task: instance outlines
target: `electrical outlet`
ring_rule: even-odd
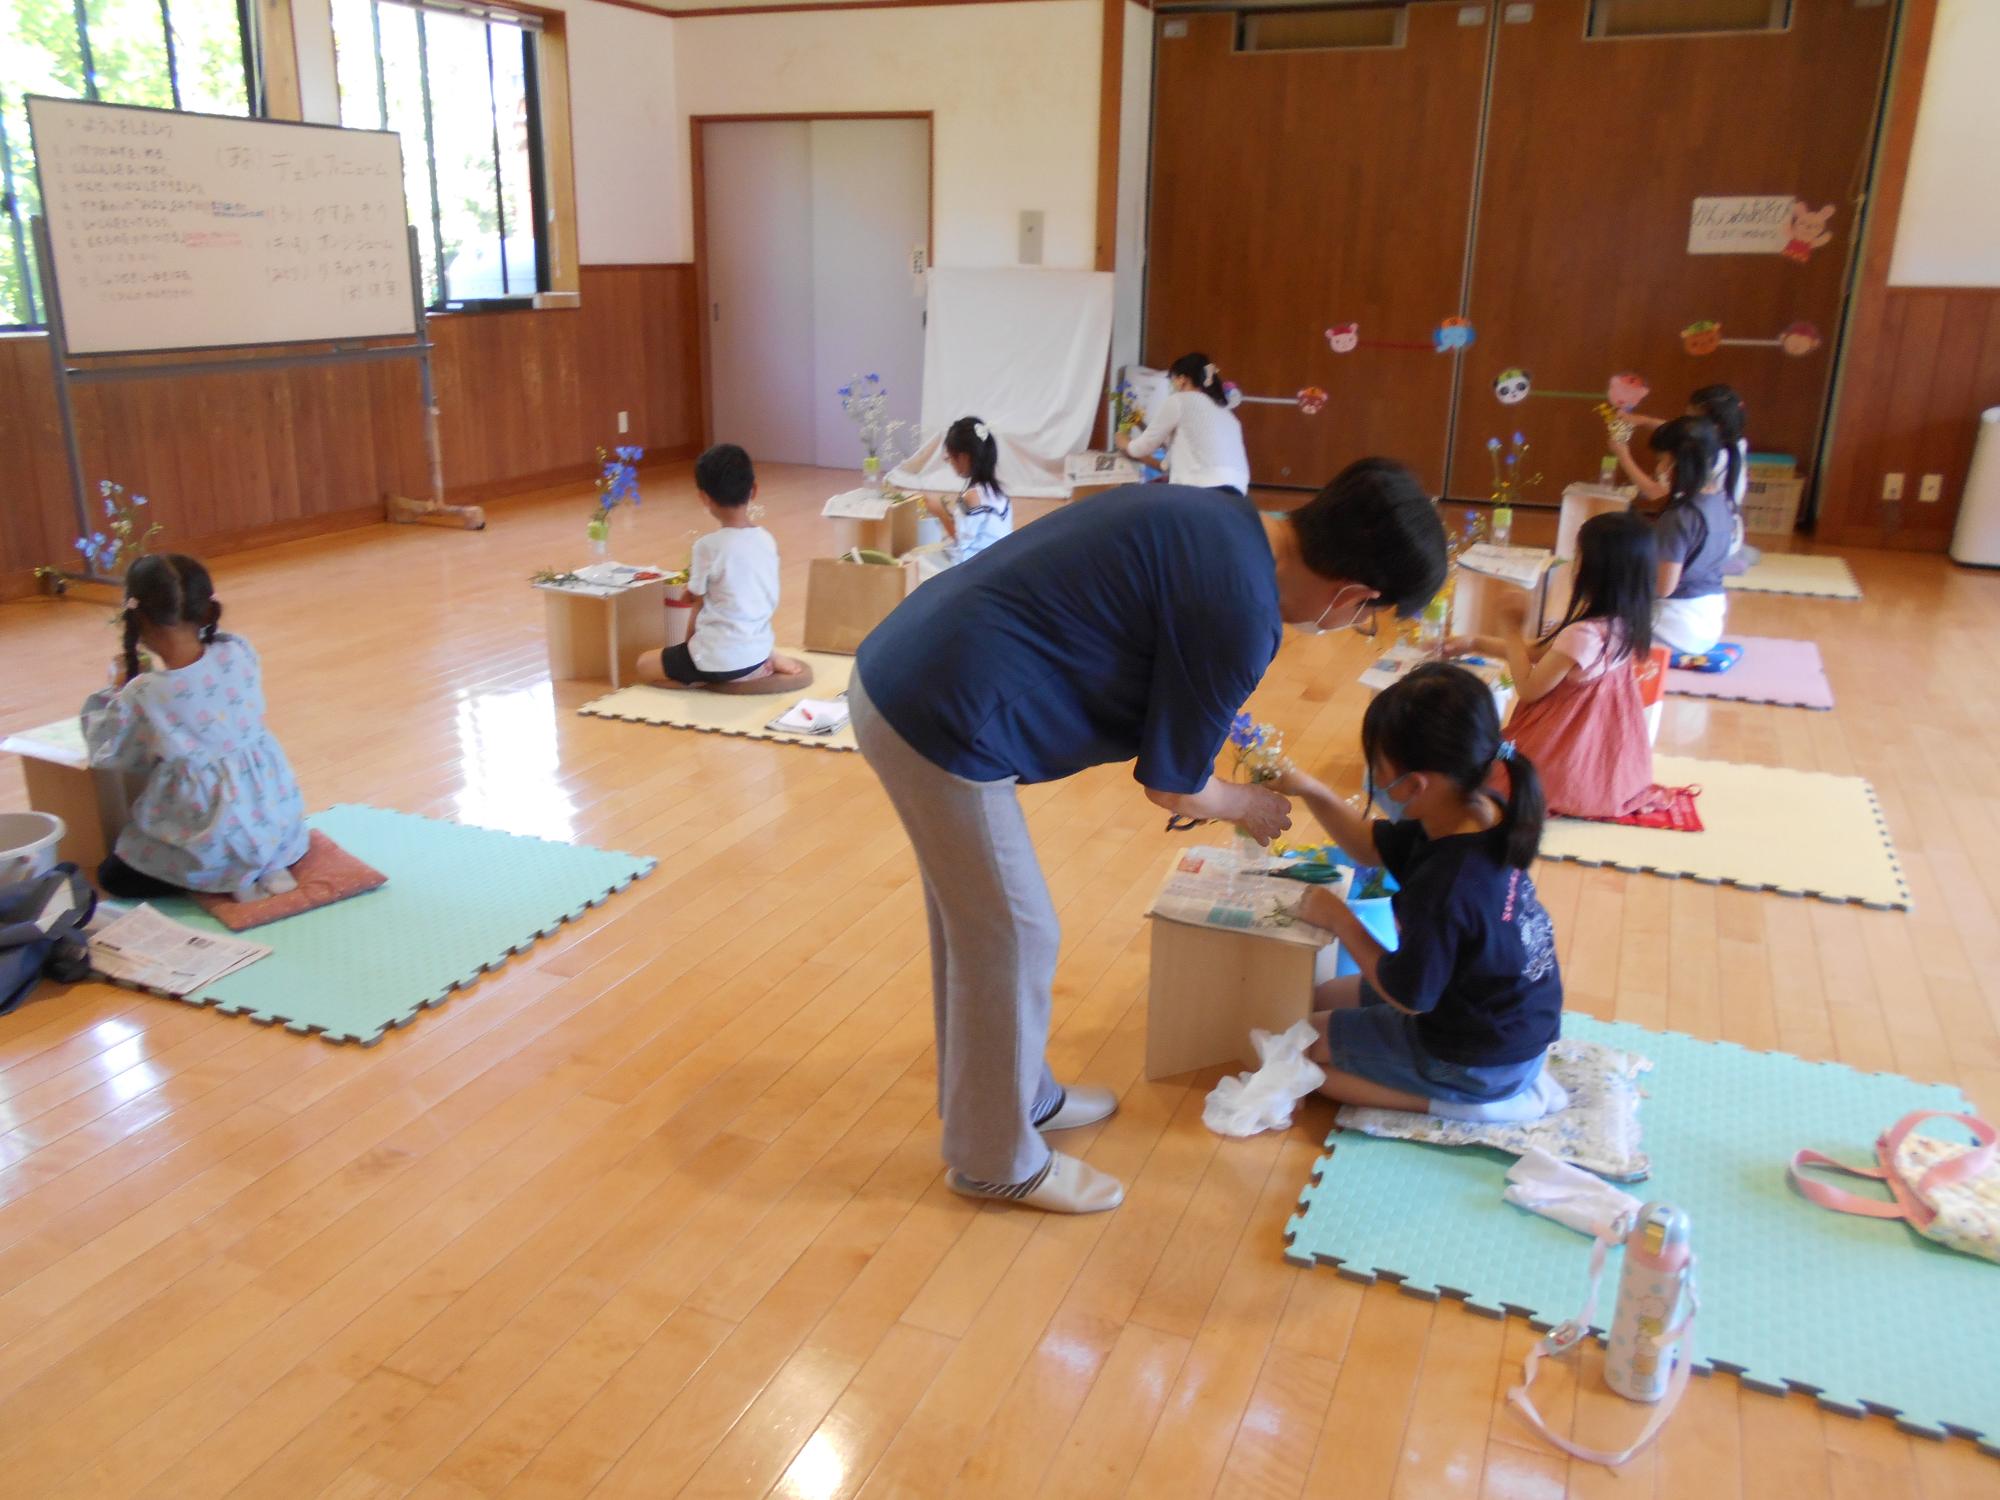
[[[1019,233],[1018,262],[1023,265],[1037,265],[1042,264],[1045,215],[1041,210],[1022,210],[1019,216]]]
[[[1900,472],[1885,473],[1882,486],[1881,497],[1884,501],[1899,501],[1903,498],[1904,488],[1904,474]]]
[[[622,435],[629,433],[629,412],[620,410],[617,414],[617,432]]]
[[[1942,498],[1942,473],[1930,473],[1924,475],[1920,481],[1919,500],[1925,503],[1936,503]]]

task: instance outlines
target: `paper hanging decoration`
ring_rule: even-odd
[[[1476,331],[1470,320],[1455,316],[1444,319],[1433,333],[1433,342],[1436,352],[1445,353],[1471,347],[1476,337]]]
[[[1835,205],[1828,204],[1817,210],[1809,210],[1803,200],[1793,200],[1789,230],[1790,237],[1780,253],[1787,259],[1803,264],[1807,261],[1812,251],[1829,243],[1832,236],[1827,224],[1835,212]]]
[[[1641,376],[1629,372],[1612,375],[1607,385],[1606,402],[1618,410],[1629,412],[1638,407],[1650,393],[1650,386]]]
[[[1363,340],[1358,322],[1346,322],[1329,325],[1323,335],[1334,354],[1349,354],[1360,348],[1401,350],[1419,352],[1452,353],[1468,348],[1474,343],[1477,333],[1469,319],[1452,316],[1443,319],[1433,330],[1427,342],[1371,338]]]
[[[1776,348],[1790,357],[1803,357],[1816,351],[1823,343],[1822,334],[1813,322],[1801,320],[1789,325],[1774,338],[1724,338],[1722,324],[1711,320],[1701,320],[1683,327],[1680,334],[1685,351],[1690,355],[1700,357],[1713,353],[1722,346]]]
[[[1324,389],[1316,386],[1309,386],[1300,390],[1297,395],[1297,403],[1301,411],[1308,416],[1317,415],[1327,404],[1328,394]]]
[[[1530,375],[1525,369],[1511,367],[1501,371],[1494,381],[1494,394],[1502,405],[1516,405],[1523,401],[1531,394],[1532,386]]]

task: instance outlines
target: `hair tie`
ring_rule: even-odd
[[[978,439],[982,442],[987,441],[990,437],[990,430],[984,422],[975,420],[974,425],[974,431]]]
[[[122,612],[128,614],[133,613],[137,607],[137,599],[131,596],[127,596],[124,600],[122,606]]]
[[[1514,741],[1503,739],[1500,743],[1496,756],[1497,761],[1510,762],[1515,758],[1516,748]]]
[[[1218,369],[1215,363],[1211,361],[1205,364],[1204,369],[1205,381],[1212,382],[1218,377]]]

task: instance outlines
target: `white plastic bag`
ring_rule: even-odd
[[[1205,1100],[1203,1122],[1215,1133],[1238,1138],[1289,1127],[1297,1100],[1317,1089],[1325,1080],[1324,1070],[1304,1055],[1319,1037],[1310,1021],[1300,1020],[1280,1035],[1254,1029],[1250,1035],[1261,1064],[1256,1070],[1222,1078]]]

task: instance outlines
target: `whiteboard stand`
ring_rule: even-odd
[[[412,357],[418,360],[431,494],[426,500],[386,495],[388,520],[478,530],[486,524],[479,506],[445,504],[437,403],[430,359],[433,346],[422,332],[415,343],[361,347],[336,343],[328,352],[136,365],[76,365],[68,348],[61,297],[55,274],[53,247],[44,217],[36,215],[29,220],[42,284],[55,390],[69,473],[73,511],[79,536],[87,537],[96,529],[90,509],[71,389],[72,385],[193,375],[236,374],[335,364],[373,363]],[[417,232],[413,225],[407,228],[415,327],[425,329]],[[64,578],[106,585],[120,582],[98,574],[61,570]]]

